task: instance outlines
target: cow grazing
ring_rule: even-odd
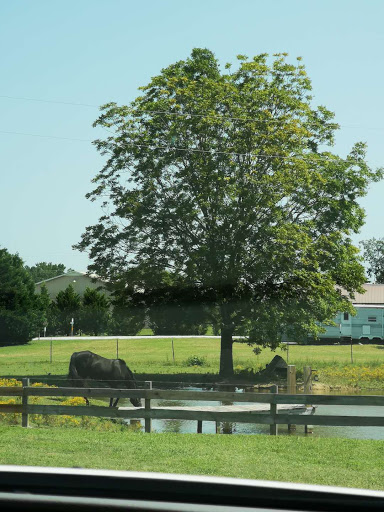
[[[108,359],[89,351],[73,352],[70,362],[68,379],[72,387],[86,386],[86,381],[97,381],[102,382],[112,388],[132,388],[137,389],[136,381],[132,373],[124,361],[120,359]],[[141,407],[141,400],[136,398],[129,399],[133,405],[137,407]],[[118,397],[113,404],[113,398],[110,398],[110,406],[116,407],[119,399]],[[88,399],[84,397],[87,405],[89,405]]]

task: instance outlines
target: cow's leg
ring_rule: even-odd
[[[120,398],[116,398],[115,403],[114,401],[113,407],[116,407],[118,403],[119,399]]]
[[[86,401],[86,406],[89,406],[90,404],[88,399],[86,398],[88,397],[84,397],[85,403]]]
[[[111,407],[113,406],[113,398],[112,397],[110,398],[109,407]]]

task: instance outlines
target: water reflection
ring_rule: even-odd
[[[354,427],[314,426],[312,431],[306,434],[304,425],[297,425],[295,430],[288,431],[288,425],[279,425],[278,434],[300,436],[310,435],[316,437],[328,437],[332,438],[339,437],[355,439],[365,439],[384,440],[384,427]],[[218,432],[222,434],[269,435],[269,425],[225,422],[216,423],[211,421],[203,421],[203,434],[214,434]],[[384,416],[384,407],[369,406],[326,406],[318,405],[316,415],[333,415],[350,416],[354,415],[365,416]],[[156,432],[197,433],[197,420],[152,420],[152,429]],[[163,407],[204,406],[227,405],[250,405],[244,402],[183,401],[179,400],[153,400],[151,405]],[[351,395],[384,395],[383,391],[370,390],[366,392],[347,393]],[[131,420],[131,426],[134,421],[136,426],[143,429],[144,421],[141,425],[140,420]],[[189,387],[184,389],[200,391],[204,388]],[[234,388],[230,391],[242,392],[244,389]],[[129,401],[123,401],[122,405],[129,406]],[[338,392],[334,392],[326,394],[345,394]],[[224,389],[228,391],[228,385]]]

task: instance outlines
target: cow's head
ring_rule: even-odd
[[[130,400],[133,406],[138,407],[142,407],[142,404],[140,399],[138,398],[130,398]]]

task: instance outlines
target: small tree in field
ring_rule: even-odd
[[[351,311],[349,295],[360,288],[365,278],[358,251],[352,244],[350,234],[359,230],[363,223],[364,212],[358,202],[370,183],[382,177],[381,171],[372,171],[365,162],[365,144],[357,143],[345,159],[330,151],[337,126],[332,113],[323,106],[312,106],[311,83],[300,60],[290,64],[285,53],[270,58],[264,54],[253,57],[238,56],[238,66],[226,65],[223,70],[211,51],[195,48],[189,58],[170,65],[141,89],[141,94],[128,106],[104,105],[96,124],[113,133],[105,139],[95,141],[97,149],[107,158],[104,168],[94,177],[95,188],[88,196],[92,201],[101,198],[109,210],[96,225],[88,227],[77,247],[88,251],[93,262],[88,268],[107,280],[130,284],[135,292],[151,290],[153,276],[166,272],[210,311],[221,334],[220,375],[233,375],[233,334],[243,334],[249,343],[277,347],[284,333],[297,338],[320,332],[319,323],[332,319],[338,310]]]

